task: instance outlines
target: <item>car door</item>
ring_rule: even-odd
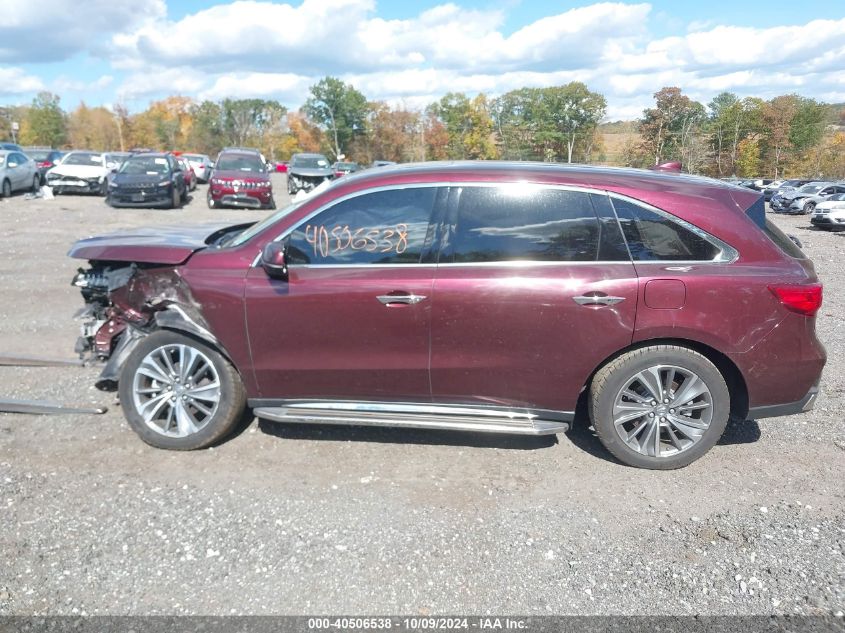
[[[497,186],[458,186],[450,210],[435,280],[432,322],[431,374],[433,401],[529,407],[573,412],[583,385],[597,364],[632,341],[637,303],[637,278],[612,209],[599,214],[592,201],[596,194],[566,188],[517,184]]]
[[[288,271],[288,280],[271,280],[260,267],[249,270],[246,287],[246,317],[256,380],[263,399],[304,398],[430,402],[429,345],[434,263],[429,260],[435,225],[431,216],[447,192],[432,186],[404,186],[352,194],[328,205],[285,234]]]
[[[11,186],[13,191],[17,191],[26,188],[32,182],[27,169],[27,160],[25,156],[18,152],[13,152],[8,159]]]

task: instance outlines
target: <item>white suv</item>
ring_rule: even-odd
[[[845,193],[840,193],[829,197],[824,201],[817,204],[811,216],[811,223],[819,228],[834,230],[845,230]]]

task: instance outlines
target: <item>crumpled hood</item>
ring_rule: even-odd
[[[311,168],[289,167],[288,171],[290,175],[306,177],[334,177],[334,171],[331,167],[323,168]]]
[[[49,170],[46,174],[57,174],[63,176],[69,176],[84,179],[96,177],[102,179],[111,171],[107,168],[102,166],[86,165],[58,165]]]
[[[205,248],[222,233],[232,230],[245,228],[251,224],[233,225],[229,223],[212,223],[202,225],[153,227],[136,229],[80,239],[71,248],[67,255],[73,258],[89,260],[155,263],[170,265],[182,264],[195,252]]]

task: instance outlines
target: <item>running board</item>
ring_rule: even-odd
[[[276,406],[259,406],[254,409],[254,416],[276,422],[346,425],[451,430],[528,435],[545,435],[567,432],[570,425],[568,421],[557,419],[543,419],[539,413],[526,410],[511,410],[480,407],[418,404],[324,401],[288,401]],[[557,412],[547,412],[555,417],[571,415]]]

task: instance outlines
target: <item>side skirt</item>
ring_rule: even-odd
[[[503,408],[423,403],[405,403],[349,401],[283,400],[253,399],[248,402],[257,417],[277,422],[371,426],[469,431],[526,435],[541,435],[554,434],[568,431],[574,414],[569,412],[515,408]]]

